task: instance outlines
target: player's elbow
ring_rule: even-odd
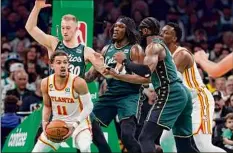
[[[28,24],[28,21],[25,26],[25,28],[27,31],[27,32],[31,31],[32,27]]]

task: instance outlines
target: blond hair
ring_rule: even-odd
[[[77,22],[78,20],[77,19],[74,15],[70,14],[67,14],[63,16],[62,19],[63,20],[68,21],[72,20],[71,21]]]

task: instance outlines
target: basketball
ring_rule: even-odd
[[[67,125],[64,121],[58,120],[54,120],[50,122],[46,128],[46,134],[48,139],[54,142],[58,143],[63,141],[63,137],[68,134],[69,130],[69,129]]]

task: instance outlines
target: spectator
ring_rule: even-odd
[[[221,55],[221,51],[223,47],[223,44],[220,42],[218,42],[214,44],[214,46],[213,50],[211,50],[209,58],[211,61],[216,61],[217,58]]]
[[[14,63],[10,65],[10,70],[9,70],[10,72],[9,77],[8,77],[5,79],[1,80],[1,87],[3,88],[7,86],[10,86],[10,88],[14,88],[15,87],[14,76],[16,72],[20,71],[24,71],[24,65],[21,63]]]
[[[233,32],[231,31],[226,31],[225,33],[224,31],[222,38],[223,44],[227,46],[229,49],[230,47],[231,52],[233,48]]]
[[[24,23],[26,23],[27,19],[28,19],[29,13],[28,9],[23,5],[22,4],[18,6],[16,12],[20,15],[21,19],[23,22]]]
[[[225,105],[229,107],[233,108],[233,93],[231,94],[230,94],[228,99],[226,100]]]
[[[35,85],[36,85],[36,89],[35,92],[34,92],[30,95],[25,95],[24,99],[19,111],[24,112],[31,112],[37,109],[41,106],[43,98],[42,99],[42,94],[40,88],[41,79],[37,79]]]
[[[7,20],[5,23],[5,25],[2,30],[3,31],[7,31],[6,36],[7,36],[9,40],[11,40],[15,38],[15,34],[19,27],[23,25],[23,24],[20,20],[20,16],[14,12],[12,12],[8,15]]]
[[[216,91],[215,84],[215,79],[210,77],[209,75],[208,79],[209,81],[207,85],[206,85],[209,91],[212,93],[215,91]]]
[[[224,58],[229,54],[231,53],[229,47],[228,49],[225,45],[221,50],[220,53],[221,51],[221,55],[217,58],[216,62],[218,62],[222,60]]]
[[[226,91],[227,95],[229,95],[233,93],[233,80],[232,79],[228,79],[226,82]]]
[[[232,22],[233,24],[233,19],[231,10],[230,6],[224,6],[221,13],[220,20],[221,31],[226,31],[231,30],[233,29],[233,25]]]
[[[208,41],[211,42],[216,41],[218,38],[219,31],[218,26],[219,28],[219,22],[220,16],[218,12],[215,8],[215,0],[205,0],[203,12],[203,16],[200,19],[201,27],[207,32],[208,36]]]
[[[228,113],[232,113],[233,112],[233,108],[228,107],[225,105],[225,101],[222,99],[222,95],[220,91],[215,91],[213,94],[214,99],[215,103],[214,116],[214,122],[213,126],[217,125],[215,124],[219,124],[223,123],[224,119],[224,118]]]
[[[229,113],[225,118],[226,122],[225,120],[226,129],[224,130],[222,135],[223,139],[224,149],[229,153],[233,153],[233,113]]]
[[[15,74],[17,75],[14,76],[16,88],[11,90],[8,90],[6,93],[6,95],[14,95],[19,99],[22,104],[23,102],[24,97],[32,94],[32,91],[28,90],[26,87],[26,86],[28,82],[28,75],[25,71],[21,71]]]
[[[1,117],[1,143],[2,149],[4,144],[4,143],[9,133],[17,126],[21,123],[21,119],[20,117],[16,115],[18,99],[14,95],[10,95],[5,98],[4,103],[5,107],[4,108],[4,113]]]
[[[220,91],[222,95],[222,97],[225,101],[226,100],[225,97],[227,96],[226,91],[226,85],[225,87],[226,83],[226,79],[223,77],[219,77],[221,78],[216,78],[215,80],[215,84],[216,90]]]
[[[5,68],[4,66],[10,51],[9,49],[5,48],[1,50],[1,79],[4,79],[8,77],[8,73]]]
[[[132,18],[135,22],[136,26],[138,27],[140,23],[145,17],[140,11],[136,9],[135,11],[134,9],[134,13],[133,11],[131,15],[132,17]]]

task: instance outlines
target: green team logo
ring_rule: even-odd
[[[70,88],[66,88],[65,91],[66,92],[70,92]]]

